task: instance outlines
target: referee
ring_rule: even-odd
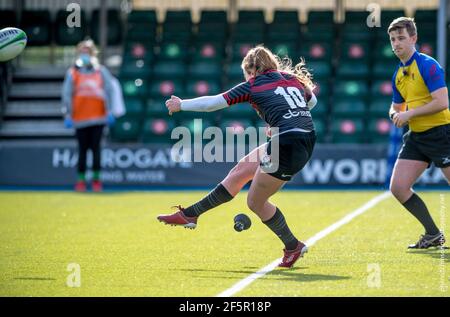
[[[389,115],[394,124],[399,128],[408,124],[410,130],[403,136],[403,145],[399,153],[393,172],[389,189],[396,198],[425,228],[425,232],[415,244],[409,245],[410,249],[424,249],[442,246],[445,241],[444,235],[438,229],[422,199],[412,191],[412,186],[425,170],[433,163],[441,170],[450,184],[450,112],[448,108],[448,92],[445,81],[444,71],[436,60],[429,56],[416,51],[417,31],[414,19],[407,17],[396,18],[390,25],[388,31],[393,52],[401,60],[392,78],[393,98]]]

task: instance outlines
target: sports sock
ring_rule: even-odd
[[[262,222],[265,224],[277,235],[284,244],[287,250],[292,250],[296,248],[298,244],[298,241],[292,233],[289,228],[287,224],[284,216],[280,210],[276,207],[276,212],[272,218],[268,220]]]
[[[198,217],[203,213],[224,203],[229,201],[234,198],[220,182],[208,195],[198,202],[188,208],[184,209],[183,213],[188,217]]]
[[[424,227],[426,231],[426,234],[434,235],[440,232],[433,220],[425,204],[421,198],[414,193],[407,201],[402,204],[411,214],[415,216]]]

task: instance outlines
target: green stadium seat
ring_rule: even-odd
[[[168,115],[168,111],[165,102],[168,98],[160,97],[153,97],[147,100],[147,102],[146,113],[148,117],[161,117],[166,116]]]
[[[142,131],[142,141],[148,143],[172,143],[171,135],[172,131],[175,127],[175,121],[169,118],[146,118],[143,124]]]
[[[345,80],[340,80],[335,83],[334,88],[334,96],[340,98],[338,97],[351,98],[356,98],[354,97],[362,98],[366,97],[368,93],[368,85],[365,81]]]
[[[307,67],[312,73],[314,78],[317,79],[323,78],[328,79],[331,75],[331,63],[324,61],[310,61],[312,62],[307,62]]]
[[[27,46],[42,46],[49,45],[52,39],[51,28],[52,23],[50,13],[48,10],[25,10],[22,14],[21,24],[21,28],[27,35]]]
[[[348,10],[349,11],[345,11],[345,24],[364,25],[366,25],[366,21],[369,14],[369,12],[368,11]]]
[[[148,78],[151,74],[151,67],[149,63],[142,59],[137,59],[139,60],[124,60],[121,66],[120,73],[120,77],[126,77],[130,78],[135,77],[135,78],[140,77]]]
[[[338,66],[336,72],[336,76],[340,79],[369,79],[370,72],[368,63],[364,61],[341,61]]]
[[[130,97],[146,97],[148,94],[148,84],[147,79],[139,78],[121,78],[121,82],[123,94],[125,98]]]
[[[265,23],[264,12],[261,10],[239,10],[238,13],[238,23],[247,23],[249,22],[263,24]]]
[[[155,62],[153,72],[155,77],[159,79],[169,79],[173,80],[178,79],[182,79],[186,76],[187,70],[185,63],[178,61],[160,61],[156,63]]]
[[[124,116],[117,119],[116,123],[112,126],[111,131],[111,135],[114,141],[127,142],[131,141],[134,142],[138,139],[140,131],[140,120],[132,117]]]
[[[163,60],[177,60],[181,61],[185,60],[188,50],[188,46],[181,43],[173,42],[166,42],[161,44],[160,51],[158,55],[158,59],[162,61]]]
[[[371,91],[371,99],[383,97],[391,98],[393,93],[392,88],[392,81],[390,80],[377,80],[372,84]]]
[[[331,25],[331,27],[334,23],[334,12],[331,10],[311,10],[308,12],[307,19],[307,24],[312,25],[322,24],[323,25]]]
[[[387,97],[382,98],[372,99],[369,105],[369,117],[372,118],[387,118],[388,116],[388,112],[390,108],[391,102],[392,104],[392,99]]]
[[[426,54],[432,57],[436,57],[437,52],[436,47],[437,49],[436,43],[433,41],[426,41],[426,39],[423,41],[419,41],[418,46],[418,52]]]
[[[420,26],[423,24],[432,23],[436,24],[438,11],[435,9],[426,10],[428,9],[421,10],[423,9],[419,9],[415,11],[414,15],[414,19],[418,27],[420,33]]]
[[[392,124],[390,120],[386,118],[378,118],[376,119],[372,119],[369,121],[368,128],[368,136],[371,143],[388,143],[391,126]]]
[[[125,98],[124,102],[125,104],[126,112],[126,116],[129,117],[133,117],[137,119],[141,118],[144,115],[145,111],[143,103],[141,98],[137,98],[135,97],[133,98]]]
[[[189,10],[168,10],[165,17],[164,22],[166,24],[173,24],[177,23],[192,24],[191,11]]]
[[[399,62],[395,60],[388,60],[384,61],[375,61],[373,68],[372,75],[373,79],[377,79],[388,80],[392,79],[392,77],[397,66]]]
[[[321,81],[313,80],[313,81],[316,86],[313,91],[317,98],[321,100],[324,99],[328,99],[330,95],[330,86],[326,80]]]
[[[153,51],[153,47],[147,43],[143,41],[130,41],[125,44],[124,51],[124,60],[146,60],[144,61],[149,62],[153,61],[154,57]]]
[[[393,54],[392,48],[388,40],[387,40],[375,46],[375,48],[373,52],[373,56],[375,61],[380,61],[384,60],[391,61],[395,61],[398,59],[397,58],[394,53]]]
[[[288,24],[290,25],[299,24],[299,18],[298,13],[300,13],[296,10],[275,10],[274,13],[272,24]]]
[[[317,118],[318,118],[322,119],[327,117],[329,112],[329,104],[327,99],[323,98],[319,98],[317,103],[315,107],[311,110],[311,114],[314,119]]]
[[[153,43],[155,42],[155,38],[156,30],[158,22],[155,10],[133,10],[128,14],[127,27],[127,40],[140,40]]]
[[[359,119],[338,119],[332,121],[331,126],[331,131],[332,139],[334,143],[361,143],[365,141],[363,120]]]
[[[267,43],[280,42],[289,42],[295,45],[299,43],[300,33],[300,27],[298,23],[294,24],[277,24],[273,23],[267,26]]]
[[[82,9],[80,12],[80,25],[75,27],[69,27],[67,24],[67,17],[73,13],[65,10],[58,10],[55,23],[55,40],[56,44],[64,46],[75,45],[84,40],[87,34],[87,29],[86,14]],[[74,20],[70,20],[74,22]]]
[[[345,41],[364,41],[368,42],[372,40],[374,38],[375,32],[373,32],[373,28],[369,28],[366,23],[366,22],[365,18],[362,23],[354,24],[349,24],[345,23],[342,27],[342,39]],[[365,12],[367,18],[367,16],[368,12]]]
[[[366,62],[369,60],[370,56],[370,51],[368,43],[353,41],[349,42],[346,42],[342,43],[341,53],[340,58],[341,56],[341,61],[344,60],[355,61]]]
[[[200,24],[212,24],[221,23],[222,25],[226,26],[227,22],[227,12],[224,10],[203,10],[202,12],[201,10],[200,20]]]
[[[245,57],[249,50],[253,48],[255,45],[249,42],[233,42],[231,46],[231,53],[232,61],[237,61],[241,62],[244,57]]]
[[[381,11],[381,30],[382,28],[386,34],[386,32],[388,27],[393,20],[399,17],[401,17],[405,16],[405,11],[402,9],[398,10],[392,10],[384,9],[382,10]]]
[[[121,44],[122,36],[123,29],[119,10],[115,9],[108,9],[107,12],[107,45],[117,45]],[[100,23],[100,10],[96,9],[92,11],[91,26],[91,31],[92,39],[97,43],[99,43]]]
[[[296,50],[296,46],[294,43],[284,42],[273,42],[268,45],[268,46],[271,51],[275,54],[282,58],[287,57],[291,58],[294,62],[295,63],[297,59],[296,57],[297,53]]]
[[[18,19],[16,14],[15,11],[2,8],[2,10],[0,10],[0,29],[2,29],[8,27],[19,27]]]
[[[343,98],[339,97],[336,101],[333,102],[332,110],[333,118],[364,118],[366,114],[366,109],[364,99],[352,98]]]
[[[189,78],[194,79],[220,79],[222,75],[222,67],[220,63],[214,62],[206,62],[200,61],[202,62],[193,62],[189,67]]]
[[[221,44],[210,42],[204,42],[202,43],[198,43],[194,50],[192,54],[192,61],[199,62],[197,61],[216,62],[221,62],[224,57],[224,46],[221,42]]]
[[[332,24],[308,24],[305,26],[303,26],[301,36],[303,40],[307,41],[311,41],[328,42],[332,43],[335,37],[336,33],[336,27]]]
[[[176,95],[182,97],[184,96],[186,92],[183,85],[181,80],[172,80],[169,79],[165,80],[155,80],[151,82],[150,93],[151,98],[163,98],[168,99],[172,95]]]
[[[300,56],[303,56],[307,62],[312,61],[326,61],[330,62],[333,54],[333,49],[331,43],[321,42],[310,42],[306,41],[301,43],[300,50]]]
[[[207,42],[208,43],[214,43],[223,47],[226,42],[227,32],[227,24],[224,25],[220,23],[212,24],[208,24],[204,23],[198,25],[198,31],[196,35],[196,42],[199,43]]]
[[[181,44],[187,44],[190,42],[192,34],[192,28],[191,24],[181,23],[174,23],[170,24],[168,23],[164,23],[163,26],[162,41],[167,42],[175,42]]]
[[[265,29],[265,24],[251,22],[247,23],[239,23],[235,24],[234,29],[232,36],[234,42],[250,42],[256,44],[262,43],[264,41]]]
[[[236,61],[228,64],[226,74],[227,74],[228,82],[237,83],[244,81],[244,77],[242,68],[241,67],[241,63],[240,61]]]
[[[128,23],[145,24],[150,24],[154,25],[158,23],[157,19],[156,12],[155,10],[132,10],[128,15]]]
[[[317,140],[319,142],[323,142],[323,141],[325,138],[327,132],[327,128],[326,121],[322,119],[319,119],[313,118],[315,129]]]
[[[212,81],[199,80],[197,81],[192,81],[188,82],[187,86],[187,90],[186,93],[188,97],[192,97],[192,98],[200,96],[211,95],[215,95],[220,93],[221,91],[220,84],[218,81],[210,80]]]

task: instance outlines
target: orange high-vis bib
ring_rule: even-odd
[[[100,119],[106,116],[105,94],[104,85],[100,70],[97,70],[91,73],[81,73],[73,67],[71,71],[73,82],[72,113],[72,117],[75,122],[78,122],[87,120]]]

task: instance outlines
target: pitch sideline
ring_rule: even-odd
[[[349,222],[354,218],[362,214],[376,205],[380,202],[391,196],[389,191],[386,191],[381,194],[373,198],[360,207],[348,214],[338,221],[314,235],[314,236],[308,239],[305,243],[308,247],[310,247],[315,244],[315,243]],[[280,262],[281,258],[275,260],[271,263],[245,278],[235,284],[231,287],[215,296],[218,297],[228,297],[232,296],[238,292],[242,290],[253,282],[257,279],[261,277],[275,269]]]

